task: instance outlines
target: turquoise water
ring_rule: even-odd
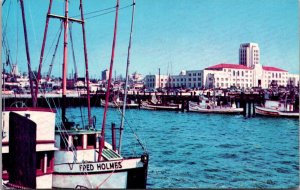
[[[134,130],[144,144],[150,155],[150,159],[148,175],[148,188],[180,188],[184,187],[199,188],[291,188],[299,186],[299,143],[298,139],[299,129],[299,123],[297,119],[258,117],[246,119],[241,115],[227,115],[173,112],[163,111],[133,110],[127,110],[126,114],[128,123],[125,123],[125,129],[124,140],[122,149],[124,155],[139,155],[142,151],[131,131],[130,127]],[[110,109],[107,120],[107,141],[110,141],[110,123],[114,121],[119,127],[120,119],[120,115],[116,109]],[[67,110],[70,119],[74,119],[80,122],[80,108],[72,108]],[[97,128],[100,128],[103,112],[103,108],[94,108],[91,113],[97,116]]]

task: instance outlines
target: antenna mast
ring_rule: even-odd
[[[121,122],[120,130],[119,145],[119,154],[121,154],[122,136],[124,126],[125,112],[126,108],[127,94],[128,93],[127,89],[128,81],[128,77],[130,61],[130,52],[131,48],[132,36],[134,20],[135,2],[135,0],[133,0],[133,2],[132,7],[133,5],[132,12],[131,27],[129,41],[128,51],[127,58],[126,76],[124,92],[124,97],[123,106]]]
[[[26,51],[27,61],[29,77],[30,89],[31,94],[33,101],[33,107],[36,107],[37,98],[34,93],[33,90],[33,81],[32,83],[33,78],[32,74],[30,58],[28,42],[27,34],[26,23],[25,15],[24,6],[23,0],[20,0],[21,9],[22,13],[22,17],[24,33],[25,41]]]

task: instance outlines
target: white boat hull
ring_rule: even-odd
[[[201,106],[194,102],[189,102],[189,111],[205,113],[220,113],[224,114],[228,113],[231,114],[235,113],[239,113],[243,112],[243,108],[237,108],[227,107],[223,107],[217,106],[213,108],[208,107],[206,108],[201,107]]]
[[[258,106],[256,106],[255,109],[256,114],[267,116],[284,117],[299,117],[299,112],[287,112],[279,111],[274,109],[266,108]]]
[[[179,110],[181,109],[181,105],[180,104],[168,105],[153,105],[146,102],[142,102],[141,107],[142,109],[157,110]]]
[[[142,182],[145,178],[147,168],[141,160],[141,158],[135,158],[131,159],[126,159],[111,161],[94,162],[78,163],[74,164],[72,163],[68,163],[55,165],[54,169],[53,178],[53,188],[104,188],[133,188],[129,185],[133,183],[131,175],[136,175],[137,177],[141,177],[139,181],[134,181],[137,183]]]

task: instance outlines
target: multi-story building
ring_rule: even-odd
[[[272,81],[276,81],[278,85],[286,86],[288,79],[288,72],[282,69],[276,68],[277,67],[263,66],[257,63],[253,68],[247,67],[243,65],[233,64],[226,64],[222,63],[222,64],[215,65],[204,69],[204,88],[212,88],[212,77],[214,77],[214,87],[221,88],[227,88],[231,86],[235,86],[239,88],[246,88],[257,87],[268,88]]]
[[[170,84],[169,81],[170,76],[166,75],[146,75],[145,79],[144,80],[146,89],[147,88],[153,88],[151,89],[163,88],[170,87],[169,84]]]
[[[181,71],[179,75],[174,75],[170,76],[170,87],[177,88],[201,88],[202,86],[202,79],[203,71],[201,70],[192,70],[188,71]]]
[[[242,65],[253,68],[256,64],[260,64],[260,52],[259,47],[257,43],[243,43],[245,44],[241,44],[239,50],[239,64]]]
[[[281,86],[285,86],[290,85],[299,86],[299,75],[289,74],[288,71],[278,68],[270,66],[264,66],[260,64],[260,53],[258,44],[254,43],[246,43],[240,45],[239,58],[239,64],[234,64],[222,63],[208,67],[203,70],[198,70],[182,71],[179,75],[165,76],[161,76],[161,87],[184,88],[228,88],[232,86],[240,88],[249,88],[256,87],[267,88],[274,82]],[[146,87],[157,88],[159,87],[157,75],[148,75],[145,81]]]

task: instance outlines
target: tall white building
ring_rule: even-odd
[[[244,66],[253,68],[255,65],[259,65],[260,63],[260,52],[259,47],[257,43],[243,43],[245,44],[241,44],[239,50],[239,64]]]

